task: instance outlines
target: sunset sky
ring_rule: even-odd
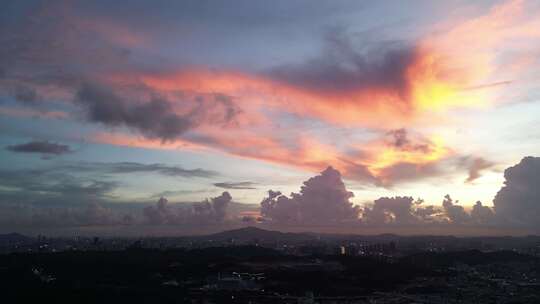
[[[287,1],[133,1],[5,1],[0,10],[0,177],[0,220],[33,212],[37,208],[77,208],[95,203],[119,211],[155,203],[161,196],[174,203],[197,202],[229,192],[233,201],[258,207],[270,189],[284,193],[298,192],[303,182],[331,166],[341,174],[347,190],[355,194],[349,201],[362,208],[380,197],[408,196],[423,199],[426,204],[441,206],[446,193],[468,210],[478,201],[489,207],[505,181],[504,170],[519,163],[525,156],[540,156],[540,1]]]

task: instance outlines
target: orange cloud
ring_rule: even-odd
[[[510,1],[493,8],[483,15],[465,20],[452,20],[435,26],[436,35],[425,36],[404,52],[390,53],[369,63],[367,67],[346,61],[347,67],[325,62],[325,58],[293,67],[286,67],[270,72],[252,73],[230,70],[214,70],[203,67],[193,67],[165,73],[113,74],[106,79],[114,84],[140,84],[168,98],[173,103],[183,106],[187,103],[185,95],[223,94],[232,98],[239,109],[236,126],[218,128],[202,124],[174,144],[168,143],[165,147],[179,146],[208,148],[237,156],[297,167],[312,171],[318,171],[331,164],[349,177],[371,178],[384,185],[391,184],[394,179],[415,173],[429,175],[437,164],[456,155],[455,151],[447,147],[442,138],[435,136],[412,138],[407,146],[389,145],[383,140],[375,140],[361,146],[348,142],[346,146],[359,154],[351,153],[325,143],[296,129],[274,132],[280,123],[279,113],[293,114],[303,118],[313,118],[341,127],[365,127],[385,131],[406,127],[410,128],[424,123],[435,124],[446,118],[449,111],[456,108],[485,107],[496,101],[496,94],[508,85],[514,84],[514,79],[527,68],[521,61],[528,56],[519,56],[521,60],[500,61],[501,50],[522,48],[528,39],[540,38],[540,19],[528,12],[523,1]],[[99,138],[100,142],[151,147],[164,147],[162,142],[139,139],[134,143],[131,139]],[[507,73],[501,73],[505,66],[510,66]]]
[[[491,83],[504,82],[520,78],[534,67],[530,63],[530,55],[537,52],[536,46],[540,37],[540,15],[538,11],[538,7],[534,8],[535,2],[531,1],[513,0],[494,6],[485,14],[465,20],[450,20],[440,24],[435,28],[437,33],[422,40],[422,47],[434,49],[447,63],[449,71],[467,71],[458,77],[466,77],[463,81],[473,87]],[[494,98],[494,95],[483,95],[484,98]]]
[[[540,16],[528,15],[523,1],[510,1],[493,8],[484,15],[466,20],[452,20],[435,26],[437,34],[424,37],[404,55],[390,52],[387,56],[396,56],[394,60],[364,69],[353,65],[346,70],[337,66],[321,67],[312,65],[325,65],[324,59],[290,69],[284,68],[276,76],[223,70],[215,71],[202,68],[193,68],[167,74],[139,75],[135,77],[149,87],[161,91],[192,91],[202,93],[221,93],[234,96],[250,116],[268,109],[292,113],[304,116],[318,118],[334,124],[350,126],[380,127],[391,129],[424,121],[433,122],[448,110],[458,107],[486,107],[495,99],[495,91],[505,86],[485,86],[491,83],[506,83],[517,76],[517,66],[526,56],[511,62],[513,68],[500,74],[503,63],[499,62],[500,49],[514,50],[526,46],[529,39],[540,38]],[[373,72],[377,68],[390,70],[385,72]],[[385,126],[380,125],[381,117],[385,118]],[[393,70],[392,65],[404,65]],[[469,90],[480,86],[484,90]]]
[[[316,173],[330,165],[337,169],[350,179],[366,181],[380,185],[387,186],[394,184],[395,179],[408,180],[423,176],[413,176],[410,172],[402,173],[396,178],[396,172],[402,169],[398,167],[406,164],[408,170],[412,167],[419,171],[423,171],[454,155],[453,151],[444,145],[440,138],[433,137],[428,139],[419,137],[409,138],[406,145],[398,146],[388,142],[387,138],[375,140],[360,146],[351,145],[350,149],[358,152],[354,154],[348,154],[305,134],[299,134],[289,140],[246,130],[238,130],[224,134],[215,130],[206,130],[206,134],[200,134],[194,138],[165,143],[158,140],[151,140],[141,137],[105,133],[95,134],[91,140],[95,142],[125,146],[155,149],[182,150],[204,150],[224,153],[242,158],[260,160],[271,163],[299,168]],[[432,173],[424,172],[420,175],[429,175]]]
[[[147,86],[157,91],[166,92],[186,91],[206,94],[219,93],[233,96],[247,115],[257,117],[257,121],[263,121],[261,112],[271,110],[292,113],[302,116],[316,118],[335,124],[349,126],[381,127],[380,118],[384,116],[387,123],[383,126],[390,129],[412,124],[416,121],[430,119],[426,113],[441,112],[460,106],[477,106],[483,103],[482,92],[468,92],[460,89],[470,85],[462,74],[449,76],[448,69],[437,56],[425,51],[418,51],[402,75],[405,87],[401,89],[377,85],[369,86],[359,83],[357,88],[352,87],[342,91],[322,91],[298,86],[260,75],[252,75],[239,72],[223,71],[210,71],[202,69],[185,70],[170,74],[152,75],[143,75],[138,79]]]

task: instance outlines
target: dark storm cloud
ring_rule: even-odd
[[[332,30],[326,35],[327,49],[321,57],[312,59],[302,64],[277,67],[270,71],[269,75],[279,81],[285,82],[289,84],[324,93],[339,94],[369,88],[389,89],[405,99],[408,93],[407,69],[418,55],[414,48],[400,43],[387,43],[365,47],[357,45],[350,34],[342,30]]]
[[[67,145],[60,144],[47,141],[32,141],[27,143],[16,145],[7,146],[6,149],[12,152],[23,153],[34,153],[45,154],[58,155],[65,154],[73,152],[69,146]]]
[[[340,172],[330,167],[329,167],[320,174],[305,181],[299,193],[291,193],[290,198],[283,195],[279,192],[269,191],[269,196],[261,202],[261,214],[266,217],[271,218],[273,221],[280,222],[315,223],[320,224],[331,223],[338,224],[345,221],[353,221],[358,220],[360,210],[350,202],[353,193],[347,190],[342,180]]]
[[[87,119],[92,122],[101,123],[108,126],[125,126],[140,132],[147,137],[160,139],[164,141],[177,139],[182,134],[202,123],[226,124],[232,122],[239,111],[230,97],[220,94],[216,94],[208,97],[198,96],[192,101],[192,106],[186,114],[176,114],[170,101],[160,97],[153,97],[149,102],[131,102],[120,96],[111,89],[104,86],[88,84],[84,84],[79,90],[75,99],[77,103],[85,107]],[[223,112],[214,115],[211,111],[216,108],[222,108]]]
[[[86,109],[88,119],[93,122],[97,122],[112,126],[126,126],[137,130],[151,138],[159,138],[165,140],[171,140],[176,138],[196,125],[198,121],[187,115],[178,115],[173,112],[171,104],[163,99],[154,99],[147,103],[139,104],[128,103],[112,91],[102,87],[90,85],[84,85],[78,92],[76,100],[80,104]]]
[[[213,184],[214,186],[226,189],[257,189],[254,187],[256,184],[257,183],[249,182],[222,182],[218,183],[215,183]]]
[[[510,225],[539,227],[540,219],[540,157],[525,157],[517,165],[507,168],[504,172],[505,181],[503,186],[496,195],[494,201],[494,207],[498,220]]]

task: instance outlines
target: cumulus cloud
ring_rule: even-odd
[[[232,197],[228,192],[224,192],[219,196],[211,199],[210,202],[212,206],[215,219],[218,221],[223,221],[225,218],[228,204],[232,201]]]
[[[265,217],[270,218],[274,221],[282,223],[291,223],[298,222],[300,218],[300,212],[298,202],[287,197],[278,191],[268,190],[268,196],[262,200],[261,205],[261,215]]]
[[[399,225],[424,225],[437,224],[442,222],[441,218],[445,213],[444,209],[439,206],[431,205],[425,205],[424,200],[419,198],[415,200],[409,196],[399,196],[395,197],[383,197],[375,200],[372,205],[363,209],[362,220],[364,224],[371,225],[382,225],[386,224]]]
[[[363,221],[369,224],[414,224],[418,222],[418,218],[415,216],[413,206],[415,205],[413,197],[397,197],[382,197],[374,201],[373,206],[364,208],[362,217]]]
[[[420,225],[448,225],[457,226],[464,225],[468,226],[493,225],[495,217],[494,211],[489,206],[484,206],[479,201],[469,212],[449,195],[445,195],[442,205],[428,205],[421,199],[415,199],[409,196],[381,197],[361,209],[350,202],[353,194],[346,189],[342,181],[340,172],[330,167],[319,175],[309,179],[302,187],[300,193],[291,193],[290,198],[277,191],[268,190],[268,195],[261,202],[261,214],[264,219],[277,223],[300,224],[334,224],[353,223],[379,226],[390,225],[397,226]]]
[[[440,216],[442,212],[440,207],[431,205],[426,205],[428,206],[421,207],[417,207],[414,211],[415,216],[416,216],[419,221],[419,223],[426,224],[431,224],[440,222]]]
[[[47,141],[32,141],[27,143],[16,145],[7,146],[6,149],[13,152],[24,153],[37,153],[47,155],[58,155],[65,154],[73,152],[70,146],[62,144],[55,143]]]
[[[170,221],[171,215],[171,211],[168,205],[168,200],[162,197],[157,201],[156,206],[150,206],[145,208],[143,212],[149,223],[156,224],[162,224]]]
[[[470,214],[466,212],[463,206],[457,205],[460,202],[456,201],[454,202],[452,198],[447,194],[444,198],[442,205],[444,209],[445,214],[450,222],[454,224],[464,224],[469,223],[470,219]]]
[[[159,199],[155,206],[151,206],[144,208],[143,213],[146,220],[149,224],[161,225],[165,224],[169,225],[180,224],[203,224],[212,223],[214,224],[221,223],[225,220],[227,213],[227,208],[232,200],[232,196],[227,192],[223,192],[221,195],[204,201],[186,206],[173,206],[163,197]]]
[[[540,157],[525,157],[517,165],[507,168],[504,173],[505,180],[504,185],[498,192],[495,197],[493,202],[497,218],[502,221],[510,225],[529,226],[538,227],[540,220]]]
[[[320,174],[305,181],[299,193],[291,193],[291,197],[286,197],[279,192],[269,191],[269,196],[261,202],[261,214],[277,222],[325,223],[338,223],[346,221],[357,220],[359,215],[360,210],[358,206],[354,206],[349,200],[353,197],[353,193],[347,190],[341,178],[341,173],[330,166]]]
[[[414,224],[419,225],[442,224],[454,226],[471,226],[494,225],[495,214],[492,208],[485,206],[478,200],[469,213],[463,206],[458,205],[459,201],[454,201],[449,195],[445,195],[442,206],[428,205],[424,205],[424,201],[420,199],[414,201],[412,197],[383,197],[375,200],[372,206],[364,208],[362,219],[365,224],[372,225],[392,224],[399,225],[409,225]]]
[[[474,224],[494,224],[495,216],[493,209],[487,206],[483,206],[482,202],[478,201],[477,201],[473,207],[470,214],[471,219]]]
[[[228,189],[257,189],[253,186],[256,185],[256,184],[252,182],[222,182],[218,183],[214,183],[213,185],[217,187]]]

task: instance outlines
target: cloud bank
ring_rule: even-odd
[[[227,192],[223,192],[220,196],[215,197],[205,201],[188,206],[170,206],[167,199],[163,198],[163,197],[159,199],[155,206],[150,206],[143,209],[144,217],[148,223],[156,225],[170,225],[181,224],[188,225],[219,224],[223,222],[227,214],[227,208],[232,199],[231,195]]]
[[[505,170],[505,183],[495,198],[493,209],[477,201],[470,209],[461,205],[449,195],[445,196],[441,204],[428,204],[422,200],[407,196],[381,197],[362,207],[351,203],[352,192],[348,191],[339,171],[331,167],[304,182],[299,192],[286,196],[280,192],[269,190],[268,195],[260,203],[260,220],[255,221],[254,210],[250,210],[250,217],[236,211],[232,214],[230,208],[234,200],[228,191],[218,196],[195,203],[171,203],[162,197],[154,205],[113,203],[108,196],[116,185],[101,181],[78,180],[68,177],[65,183],[46,183],[25,175],[9,174],[0,174],[3,186],[19,185],[23,178],[27,184],[24,194],[12,195],[8,201],[2,201],[0,221],[0,226],[23,227],[59,227],[133,225],[179,225],[188,226],[236,224],[267,225],[274,228],[299,227],[332,227],[360,233],[364,228],[375,227],[381,228],[420,227],[428,233],[433,229],[443,231],[455,228],[474,229],[485,227],[497,229],[516,228],[539,231],[540,195],[537,187],[540,176],[540,157],[526,157],[518,164]],[[43,173],[33,172],[38,176],[46,177]],[[3,200],[9,197],[2,194]],[[118,208],[123,205],[129,206],[125,208]]]
[[[353,194],[347,191],[338,171],[330,167],[317,176],[306,181],[299,194],[292,193],[290,198],[277,191],[270,190],[267,197],[261,202],[261,216],[274,223],[305,225],[316,223],[332,223],[336,225],[353,223],[359,227],[366,226],[390,227],[409,226],[421,226],[427,229],[433,225],[440,227],[526,227],[534,230],[540,229],[540,194],[537,185],[540,180],[540,158],[534,157],[526,157],[518,165],[508,168],[505,172],[506,182],[494,199],[494,207],[485,206],[479,200],[469,210],[462,206],[449,195],[445,196],[441,205],[428,205],[421,199],[415,199],[409,196],[382,197],[362,208],[352,205],[349,200]]]

